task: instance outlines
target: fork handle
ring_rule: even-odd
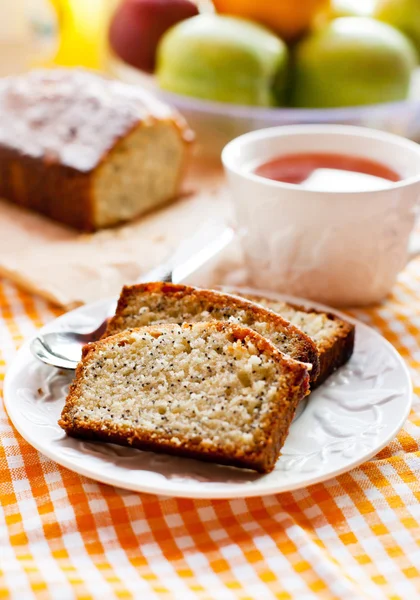
[[[167,283],[171,283],[173,275],[172,265],[167,263],[158,266],[144,274],[138,279],[134,283],[144,283],[156,281],[161,281]]]

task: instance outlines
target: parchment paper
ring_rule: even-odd
[[[167,259],[180,243],[206,224],[221,228],[231,222],[231,209],[221,167],[197,163],[191,168],[184,184],[183,195],[178,201],[131,224],[91,234],[81,234],[34,213],[0,200],[0,275],[8,277],[22,287],[36,293],[66,309],[102,298],[118,294],[124,284],[132,283],[144,273]],[[231,247],[199,273],[191,278],[191,282],[200,286],[242,280],[240,251],[234,242]]]

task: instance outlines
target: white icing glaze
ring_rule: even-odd
[[[157,120],[173,120],[188,138],[190,134],[182,118],[168,106],[143,89],[100,77],[94,73],[78,69],[34,70],[27,74],[5,78],[0,81],[0,145],[17,151],[22,154],[52,162],[58,162],[86,173],[98,165],[104,154],[111,149],[119,138],[129,132],[137,123],[142,122],[146,125]]]

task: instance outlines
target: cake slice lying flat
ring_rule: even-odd
[[[191,457],[217,463],[248,468],[264,473],[273,469],[286,436],[298,403],[307,394],[309,379],[305,365],[285,357],[269,341],[250,329],[233,324],[212,321],[207,323],[150,326],[123,332],[86,346],[63,410],[59,424],[69,435],[95,440],[107,441],[143,449]]]
[[[312,389],[320,385],[338,368],[347,362],[353,354],[355,335],[355,326],[332,313],[327,313],[311,308],[306,309],[304,307],[254,295],[243,295],[247,299],[255,302],[275,312],[292,323],[313,339],[319,351],[320,367],[319,375],[311,384]]]
[[[277,349],[295,359],[312,365],[310,374],[311,380],[315,380],[319,372],[319,354],[315,344],[311,338],[279,315],[275,314],[252,302],[224,293],[187,286],[156,282],[123,287],[115,315],[110,322],[104,336],[111,335],[127,329],[161,323],[171,323],[198,322],[214,320],[231,322],[246,326],[258,332],[274,344]]]

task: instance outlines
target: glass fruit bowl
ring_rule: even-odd
[[[249,131],[282,125],[317,123],[351,124],[385,130],[420,142],[420,68],[414,74],[409,99],[400,102],[329,109],[266,108],[229,104],[203,100],[171,93],[159,89],[154,77],[129,66],[110,55],[108,59],[108,72],[113,76],[127,82],[144,86],[153,91],[160,98],[175,107],[187,120],[190,126],[196,133],[198,154],[205,157],[219,158],[222,148],[234,138]]]

